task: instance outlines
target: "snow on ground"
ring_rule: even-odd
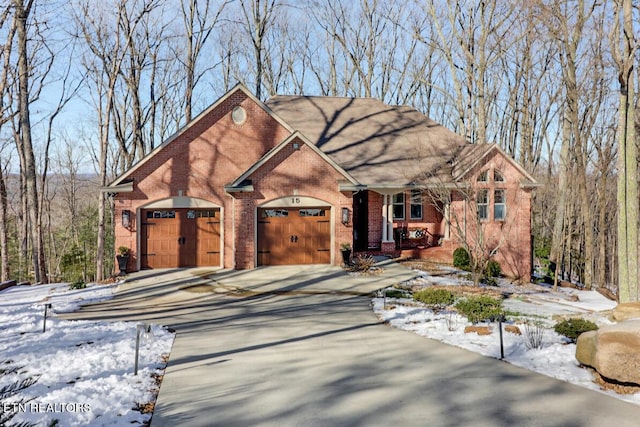
[[[593,376],[589,370],[580,367],[575,357],[576,345],[572,344],[553,330],[555,323],[551,316],[578,313],[600,325],[611,323],[603,312],[615,308],[616,303],[607,299],[597,292],[559,287],[558,292],[551,292],[550,288],[537,285],[518,286],[500,280],[499,290],[512,295],[503,302],[503,307],[510,312],[517,313],[522,335],[503,332],[504,359],[510,363],[557,379],[602,392],[631,403],[640,404],[640,393],[624,395],[602,390],[593,381]],[[494,329],[491,335],[482,336],[475,333],[464,333],[465,326],[472,325],[466,318],[452,311],[435,312],[410,299],[392,298],[384,298],[374,298],[372,302],[374,313],[394,327],[494,358],[501,358],[498,323],[489,324]],[[447,271],[445,275],[432,275],[420,270],[418,278],[407,283],[412,286],[446,285],[450,286],[469,285],[470,281],[458,278],[455,271]],[[542,348],[530,349],[528,336],[540,331],[543,333]],[[572,301],[572,295],[578,296],[578,301]]]
[[[143,414],[134,407],[155,401],[156,382],[152,375],[162,375],[166,363],[162,358],[170,353],[174,335],[162,327],[153,325],[149,334],[141,333],[138,375],[134,375],[135,352],[137,324],[129,322],[68,321],[57,318],[54,313],[74,311],[79,305],[110,298],[117,285],[102,285],[88,284],[86,289],[70,290],[68,284],[45,285],[13,287],[0,292],[0,370],[18,371],[0,377],[0,388],[16,381],[31,378],[38,380],[33,385],[0,403],[0,416],[7,413],[16,414],[10,423],[29,422],[39,426],[48,426],[57,419],[60,426],[93,426],[134,425],[148,422],[152,414]],[[43,327],[45,304],[51,304],[44,334]]]

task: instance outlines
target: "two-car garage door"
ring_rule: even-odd
[[[221,265],[221,232],[220,209],[150,209],[142,210],[140,263],[142,268],[167,268]],[[318,264],[329,264],[331,260],[331,224],[329,207],[309,208],[262,208],[258,210],[257,233],[257,265]]]
[[[263,208],[258,210],[257,239],[257,265],[316,264],[327,264],[331,262],[331,241],[330,208],[296,208],[285,207],[281,208]]]
[[[141,211],[142,219],[141,250],[141,268],[164,268],[206,266],[219,266],[221,249],[220,240],[220,209],[150,209]]]

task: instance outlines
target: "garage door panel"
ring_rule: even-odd
[[[220,209],[203,210],[183,209],[162,209],[142,211],[143,218],[147,219],[142,225],[141,248],[141,268],[166,268],[204,266],[219,266],[221,249],[220,242]]]
[[[220,265],[220,221],[207,217],[200,217],[197,221],[197,262],[198,265]]]
[[[305,208],[301,209],[283,208],[279,209],[260,209],[258,213],[257,260],[258,265],[314,264],[319,263],[327,264],[331,262],[331,230],[329,216],[330,208]]]

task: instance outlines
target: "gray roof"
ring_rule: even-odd
[[[314,97],[304,96],[276,96],[265,103],[271,110],[293,128],[300,132],[359,182],[370,187],[382,187],[405,186],[414,183],[425,184],[448,183],[452,181],[452,164],[462,151],[467,151],[469,144],[463,138],[430,119],[413,108],[402,106],[389,106],[378,100],[369,98]]]

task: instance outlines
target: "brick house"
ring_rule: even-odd
[[[496,256],[507,274],[528,279],[531,269],[531,193],[537,181],[495,144],[473,145],[410,107],[389,106],[375,99],[323,97],[277,96],[264,103],[239,84],[105,188],[114,198],[116,216],[115,245],[131,248],[128,270],[197,266],[215,266],[236,269],[278,264],[341,263],[340,244],[351,243],[355,252],[394,253],[408,249],[449,259],[464,233],[469,240],[479,237],[498,250]]]

